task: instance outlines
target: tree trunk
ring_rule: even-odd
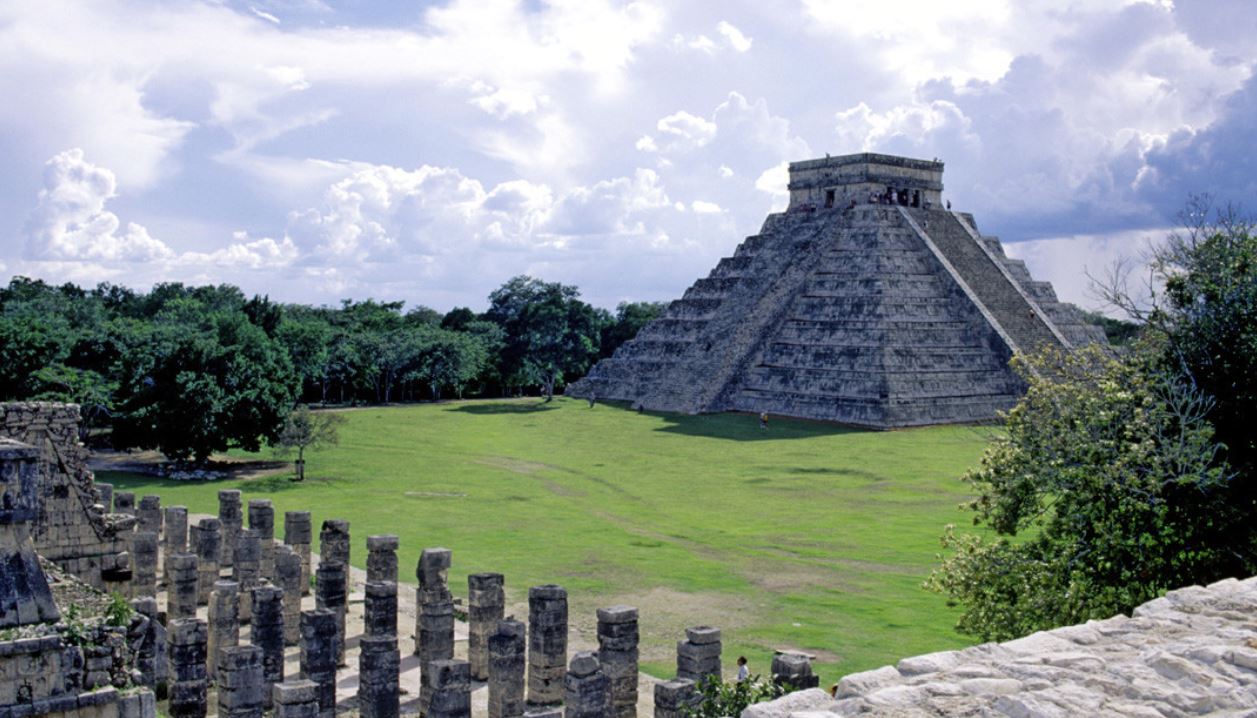
[[[300,446],[298,449],[298,458],[296,462],[297,476],[297,481],[304,481],[304,446]]]

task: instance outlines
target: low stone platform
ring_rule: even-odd
[[[846,676],[839,684],[836,699],[818,688],[747,708],[741,718],[820,718],[838,716],[902,717],[949,716],[1006,716],[1042,718],[1077,716],[1120,716],[1158,718],[1205,715],[1257,717],[1257,581],[1257,577],[1179,589],[1137,608],[1131,617],[1122,616],[1038,633],[1013,641],[907,658],[892,666]]]

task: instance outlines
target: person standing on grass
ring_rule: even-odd
[[[768,426],[768,414],[766,411],[762,411],[759,416],[760,426],[761,430],[766,430]]]
[[[596,401],[596,397],[595,393],[591,391],[588,397],[588,402],[589,408],[593,408]]]
[[[749,669],[747,664],[747,660],[745,656],[739,656],[736,661],[738,668],[736,679],[738,683],[745,681],[749,678]]]

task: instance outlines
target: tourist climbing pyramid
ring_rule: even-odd
[[[788,210],[768,217],[759,234],[748,238],[637,335],[568,389],[568,395],[627,401],[649,410],[691,413],[730,411],[760,412],[879,428],[985,421],[1013,405],[1025,388],[1009,366],[1011,355],[1049,345],[1067,349],[1107,341],[1101,328],[1085,322],[1077,307],[1059,301],[1049,283],[1032,280],[1023,262],[1005,256],[998,238],[979,235],[972,215],[952,211],[941,202],[943,163],[868,153],[791,163]]]

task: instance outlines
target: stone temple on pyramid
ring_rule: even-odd
[[[1033,280],[1023,262],[1006,257],[998,238],[979,234],[971,214],[951,211],[941,201],[943,162],[864,153],[791,163],[788,210],[768,216],[759,234],[748,238],[661,315],[567,390],[567,395],[629,401],[648,410],[687,413],[737,411],[772,414],[878,428],[987,421],[1014,404],[1025,388],[1008,364],[1013,354],[1050,346],[1068,349],[1090,343],[1107,343],[1102,328],[1086,323],[1077,307],[1059,301],[1049,283]]]

